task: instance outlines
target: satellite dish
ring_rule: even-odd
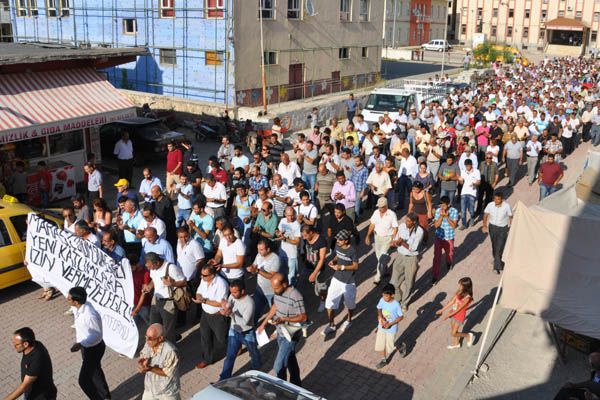
[[[314,7],[313,0],[306,0],[306,12],[307,16],[311,17],[317,15],[317,13]]]

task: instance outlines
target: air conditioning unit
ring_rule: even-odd
[[[348,12],[340,12],[340,21],[349,21],[350,19],[350,13]]]

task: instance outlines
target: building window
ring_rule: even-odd
[[[39,13],[37,4],[37,0],[29,0],[28,9],[29,7],[29,16],[38,16]]]
[[[599,32],[595,31],[592,31],[591,34],[591,42],[596,42],[597,40],[597,33]]]
[[[540,29],[539,34],[539,39],[541,40],[545,39],[545,29]]]
[[[128,35],[133,35],[137,34],[137,23],[136,19],[131,18],[129,19],[123,19],[123,34]]]
[[[524,27],[523,30],[522,36],[524,39],[528,38],[529,34],[529,27]]]
[[[288,8],[287,15],[288,19],[301,19],[301,0],[288,0]]]
[[[278,53],[274,51],[268,51],[264,52],[264,64],[267,65],[277,65],[278,63]]]
[[[368,47],[362,47],[361,56],[363,58],[367,58],[368,56]]]
[[[159,61],[161,65],[170,65],[172,66],[177,65],[177,54],[175,49],[171,49],[163,48],[159,50]]]
[[[224,0],[206,0],[205,7],[206,16],[209,18],[223,18],[224,16]]]
[[[212,65],[217,66],[222,65],[224,58],[224,52],[222,51],[206,51],[205,54],[205,65]]]
[[[461,34],[464,35],[466,34],[466,24],[461,24]]]
[[[545,22],[547,17],[547,10],[542,10],[541,13],[541,22]]]
[[[369,15],[370,1],[368,0],[360,0],[360,8],[359,21],[364,22],[369,21]]]
[[[274,1],[276,0],[259,0],[259,4],[260,8],[259,13],[261,9],[262,11],[262,18],[265,19],[274,19],[275,14],[274,9]]]
[[[28,9],[26,1],[28,0],[18,0],[16,1],[17,5],[17,16],[24,17],[28,16]]]
[[[495,25],[494,24],[491,28],[491,33],[489,34],[493,37],[496,37],[497,35],[497,26]]]
[[[482,33],[483,31],[483,25],[482,21],[479,21],[476,26],[476,33]]]
[[[340,20],[343,21],[350,21],[351,19],[351,0],[340,0]]]
[[[593,16],[593,20],[594,22],[598,22],[600,19],[600,12],[594,12]]]
[[[343,48],[339,48],[339,55],[338,53],[339,59],[349,59],[349,48],[347,47],[341,47]]]
[[[508,12],[508,18],[513,18],[514,16],[514,9],[510,8]]]
[[[582,12],[580,11],[576,11],[575,18],[575,19],[580,20],[582,20]]]
[[[560,10],[558,14],[559,17],[563,17],[565,16],[565,12],[564,10]]]
[[[506,36],[509,38],[511,38],[513,33],[513,29],[510,25],[508,28],[507,26],[507,31]]]
[[[498,17],[498,8],[493,8],[493,17]]]
[[[70,14],[70,0],[60,0],[60,15],[63,17],[69,16]]]
[[[481,7],[477,9],[477,18],[480,19],[483,17],[483,7],[482,9]]]
[[[58,15],[58,13],[57,0],[47,0],[46,6],[47,14],[48,17],[57,17]]]
[[[529,19],[530,17],[530,9],[526,9],[525,12],[524,17],[525,19]]]
[[[161,18],[174,18],[175,16],[175,0],[160,0],[160,14]]]

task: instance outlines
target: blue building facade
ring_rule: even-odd
[[[80,46],[132,47],[137,46],[147,47],[151,55],[138,58],[136,62],[123,65],[106,70],[110,83],[120,88],[203,101],[232,104],[235,100],[233,63],[234,58],[233,45],[229,39],[232,35],[232,0],[11,0],[11,14],[14,42],[33,42]]]

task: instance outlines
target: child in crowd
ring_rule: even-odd
[[[449,308],[452,310],[442,318],[445,320],[450,319],[451,328],[452,344],[446,347],[449,349],[456,349],[461,347],[460,338],[468,338],[467,346],[472,346],[474,341],[474,333],[463,333],[458,331],[464,326],[467,310],[473,299],[473,285],[471,279],[468,277],[463,277],[458,282],[459,286],[457,292],[450,302],[441,309],[436,311],[436,315],[441,315]]]
[[[389,363],[391,355],[395,348],[395,340],[398,329],[397,324],[403,319],[403,315],[400,304],[397,300],[394,299],[395,289],[392,284],[386,284],[382,291],[382,297],[377,305],[377,311],[379,323],[377,333],[375,347],[375,351],[381,352],[382,358],[376,365],[376,369],[381,369]]]

